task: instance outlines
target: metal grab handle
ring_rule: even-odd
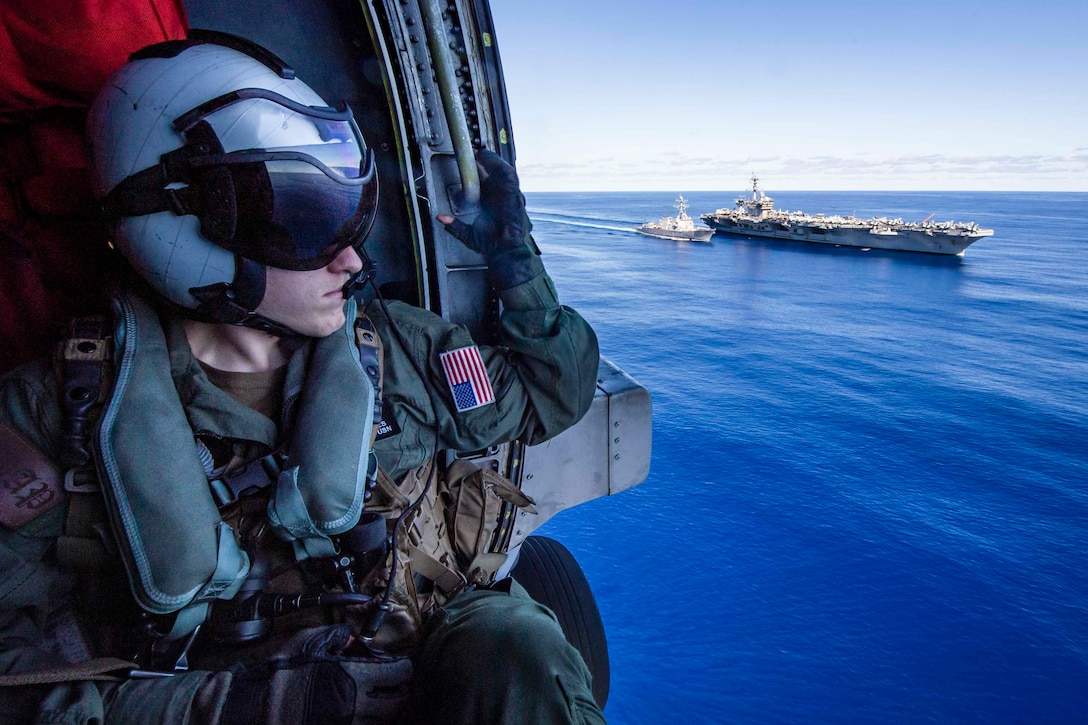
[[[428,46],[435,71],[444,111],[455,153],[462,183],[463,200],[466,205],[476,205],[480,200],[480,181],[471,139],[454,72],[439,0],[425,0],[421,6]]]

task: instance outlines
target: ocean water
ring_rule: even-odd
[[[653,392],[654,444],[649,479],[628,492],[563,512],[541,529],[574,551],[593,587],[608,632],[612,674],[607,715],[611,723],[1088,723],[1088,194],[786,192],[774,194],[778,209],[978,222],[997,231],[956,258],[716,236],[705,246],[635,235],[630,228],[673,211],[670,193],[527,194],[534,232],[564,302],[577,308],[596,326],[603,353]],[[736,192],[688,194],[692,216],[734,203]]]

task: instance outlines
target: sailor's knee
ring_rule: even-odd
[[[439,622],[426,638],[419,674],[415,702],[419,722],[506,722],[601,723],[600,712],[592,701],[590,673],[577,650],[569,644],[554,614],[515,586],[513,593],[472,592],[457,598],[441,613]]]
[[[462,606],[450,610],[446,621],[436,634],[446,639],[447,645],[467,649],[483,657],[518,653],[523,659],[532,652],[550,653],[555,650],[568,648],[562,629],[549,609],[526,596],[496,592],[484,592]]]

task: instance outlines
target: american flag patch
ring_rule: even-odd
[[[463,412],[494,402],[494,395],[478,347],[474,345],[442,353],[440,358],[457,410]]]

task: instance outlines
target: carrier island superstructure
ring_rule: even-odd
[[[750,195],[737,198],[735,209],[721,209],[701,216],[702,220],[718,233],[857,247],[908,251],[962,256],[967,247],[980,239],[994,234],[993,229],[983,229],[973,222],[931,222],[932,216],[921,222],[910,222],[882,217],[864,219],[852,216],[830,215],[774,210],[772,199],[759,189],[757,177],[753,175]]]

